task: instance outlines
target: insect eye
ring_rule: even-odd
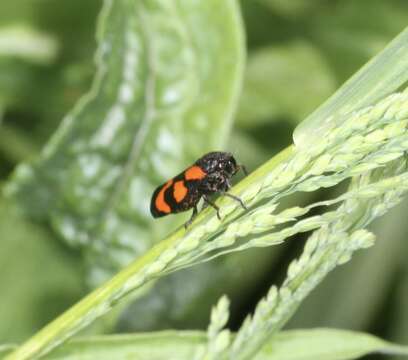
[[[234,168],[235,168],[233,163],[230,161],[228,161],[225,166],[225,169],[227,172],[232,174],[234,172]]]

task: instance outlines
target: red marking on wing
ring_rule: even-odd
[[[185,181],[181,180],[174,183],[173,194],[174,197],[177,202],[180,203],[186,196],[188,192],[188,190],[184,184],[184,182]]]
[[[184,176],[186,180],[200,180],[204,178],[207,174],[198,166],[196,165],[194,165],[192,166],[186,170]]]
[[[155,200],[155,206],[158,211],[165,213],[169,213],[171,212],[171,208],[170,207],[165,200],[164,195],[165,195],[165,191],[173,184],[173,180],[169,180],[160,190]]]

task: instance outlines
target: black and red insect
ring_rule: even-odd
[[[221,219],[218,206],[213,203],[209,197],[211,195],[217,193],[227,196],[239,202],[245,210],[246,207],[240,198],[226,192],[231,188],[230,179],[241,169],[247,174],[245,167],[238,164],[232,154],[227,152],[210,152],[199,159],[192,165],[176,176],[158,187],[152,195],[150,207],[151,213],[155,218],[185,211],[193,208],[192,218],[185,224],[186,228],[196,216],[198,211],[197,206],[202,197],[204,201],[204,207],[210,205],[216,210],[218,218]]]

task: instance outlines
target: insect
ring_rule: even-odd
[[[228,152],[209,152],[199,159],[192,165],[176,176],[158,187],[152,195],[150,209],[152,216],[156,218],[175,213],[186,211],[193,208],[193,212],[191,217],[185,224],[186,229],[189,226],[198,213],[197,205],[202,197],[204,201],[204,207],[211,206],[216,210],[218,219],[222,219],[219,212],[219,207],[210,200],[209,196],[215,193],[220,193],[233,199],[240,203],[243,208],[247,209],[245,205],[240,198],[227,192],[231,187],[230,180],[241,168],[247,176],[247,172],[244,166],[238,164],[232,154]]]

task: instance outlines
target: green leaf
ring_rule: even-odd
[[[302,17],[299,21],[304,21],[305,34],[326,54],[327,59],[341,84],[364,63],[382,50],[392,38],[406,27],[408,15],[405,1],[359,0],[361,1],[345,0],[338,3],[334,2],[325,3],[322,7],[322,1],[313,1],[303,0],[304,3],[317,5]],[[377,20],[374,25],[372,21],[373,17]],[[262,0],[268,2],[277,0]]]
[[[8,57],[12,56],[16,58],[20,58],[26,61],[44,64],[54,61],[58,51],[56,39],[52,38],[47,34],[42,33],[26,26],[10,26],[6,27],[0,27],[0,57]]]
[[[252,127],[261,123],[269,123],[275,118],[288,118],[296,124],[327,98],[335,89],[335,80],[319,50],[304,40],[277,46],[269,46],[251,53],[246,71],[243,94],[241,100],[238,115],[239,125],[246,127]]]
[[[342,115],[355,111],[363,107],[371,105],[402,87],[408,80],[408,73],[406,70],[408,66],[408,27],[403,32],[396,37],[384,50],[369,62],[350,79],[327,101],[302,122],[295,130],[294,135],[294,142],[299,149],[304,149],[314,143],[316,139],[324,137],[330,129],[336,126],[335,119],[340,119]]]
[[[32,144],[31,139],[26,137],[23,132],[19,131],[15,128],[5,124],[1,124],[0,139],[0,153],[6,158],[16,162],[29,159],[32,155],[37,153],[37,150],[34,144]],[[0,121],[2,116],[0,107]]]
[[[100,0],[90,0],[85,3],[75,0],[62,3],[55,3],[24,1],[12,5],[7,2],[0,2],[0,41],[3,45],[4,50],[0,59],[0,103],[4,101],[8,111],[4,122],[22,128],[32,140],[39,141],[43,144],[55,130],[61,118],[72,106],[75,100],[89,88],[91,68],[91,57],[94,51],[94,22],[97,11],[100,7]],[[78,69],[86,69],[80,73]],[[14,42],[10,43],[12,35]]]
[[[390,318],[392,326],[391,333],[392,338],[398,341],[401,341],[408,344],[408,309],[407,305],[408,293],[408,264],[406,260],[406,255],[408,247],[407,241],[405,237],[404,245],[405,245],[404,249],[400,253],[401,259],[401,263],[403,270],[402,276],[398,278],[399,281],[397,286],[396,297]]]
[[[311,10],[315,10],[320,1],[318,0],[294,0],[290,1],[282,0],[257,0],[261,3],[268,7],[273,11],[284,16],[292,17],[298,17],[307,13],[311,12]]]
[[[92,284],[99,283],[147,249],[174,225],[174,219],[165,219],[153,224],[149,211],[150,195],[155,187],[210,149],[220,148],[226,139],[240,86],[244,54],[242,28],[236,3],[232,0],[220,3],[216,0],[195,2],[155,0],[157,1],[106,0],[99,22],[98,35],[97,74],[91,90],[65,119],[36,162],[31,165],[24,164],[18,167],[7,191],[15,195],[27,212],[34,216],[50,220],[54,228],[71,245],[85,248],[91,272],[90,279]]]
[[[302,256],[291,264],[277,311],[278,321],[268,330],[277,331],[293,312],[305,296],[336,266],[350,259],[352,252],[372,244],[373,235],[359,229],[397,204],[407,189],[406,162],[400,159],[407,147],[406,121],[408,101],[408,94],[404,92],[389,97],[375,106],[363,109],[353,116],[347,117],[331,135],[306,151],[294,152],[293,147],[289,147],[252,173],[231,190],[232,194],[240,195],[245,203],[262,203],[245,216],[237,217],[244,212],[237,202],[224,197],[218,203],[227,215],[220,223],[213,210],[208,208],[199,214],[193,227],[186,230],[181,227],[100,287],[44,328],[19,348],[9,359],[31,359],[50,350],[91,322],[110,311],[112,307],[132,292],[152,280],[184,267],[236,250],[240,250],[255,246],[278,245],[288,237],[297,233],[319,228],[312,236]],[[310,205],[309,209],[297,207],[274,213],[281,198],[298,191],[312,191],[318,188],[332,186],[351,176],[358,176],[352,183],[349,192],[334,200]],[[343,202],[336,212],[330,211],[320,216],[313,216],[296,221],[313,207],[332,205],[339,202]],[[289,222],[289,226],[267,233],[277,225]],[[274,318],[261,323],[261,327],[267,326]],[[373,169],[372,179],[366,169]],[[263,204],[263,202],[270,195],[270,201]],[[390,123],[389,114],[394,114]],[[292,293],[292,289],[300,291]]]
[[[72,360],[76,359],[87,360],[121,359],[160,360],[189,360],[202,350],[207,341],[206,334],[202,332],[182,331],[166,331],[166,332],[138,334],[104,336],[78,339],[70,341],[43,358],[47,360]],[[354,359],[372,353],[382,353],[392,355],[408,355],[408,348],[392,344],[376,337],[363,333],[330,329],[315,329],[311,330],[299,330],[282,332],[273,337],[261,351],[255,356],[253,360],[341,360]]]
[[[0,345],[0,359],[3,359],[4,357],[5,356],[12,351],[18,346],[14,345],[10,345],[6,344],[4,345]]]
[[[81,268],[77,257],[57,244],[49,232],[39,225],[22,219],[13,213],[13,207],[8,204],[0,196],[0,237],[1,241],[0,262],[0,288],[3,289],[0,298],[0,342],[14,342],[21,341],[29,336],[80,298],[83,294],[84,286],[82,278]]]
[[[374,336],[367,334],[356,332],[322,328],[322,329],[288,331],[277,334],[263,349],[259,359],[278,360],[338,360],[355,359],[371,353],[382,353],[390,355],[397,355],[399,354],[408,356],[408,347],[404,347],[392,344]]]

